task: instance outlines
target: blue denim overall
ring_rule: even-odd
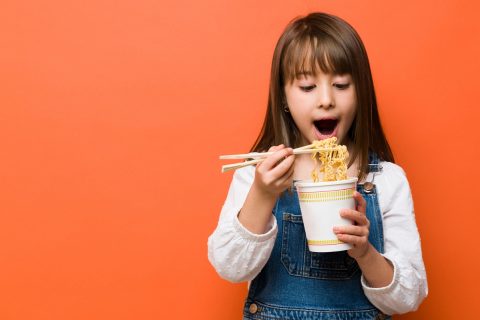
[[[306,239],[297,193],[294,186],[292,192],[284,192],[277,202],[273,211],[278,223],[278,234],[269,260],[258,276],[252,281],[244,308],[244,319],[323,320],[378,319],[391,319],[373,306],[364,294],[360,280],[361,271],[355,260],[348,255],[347,251],[327,253],[315,253],[309,251]],[[378,202],[376,189],[372,181],[357,185],[357,189],[367,201],[367,216],[370,222],[369,242],[380,252],[384,252],[383,226],[381,213]],[[382,170],[376,155],[370,155],[369,160],[369,170],[374,175]]]

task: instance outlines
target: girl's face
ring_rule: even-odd
[[[304,140],[304,144],[309,144],[314,140],[321,140],[335,136],[341,144],[349,144],[347,133],[355,117],[356,109],[356,96],[354,84],[352,78],[349,74],[342,75],[326,74],[320,71],[315,76],[312,74],[303,74],[287,84],[284,89],[289,110],[294,121],[300,131]]]

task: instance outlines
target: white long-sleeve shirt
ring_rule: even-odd
[[[385,287],[377,288],[369,287],[362,275],[361,281],[364,292],[373,305],[386,314],[398,314],[416,310],[428,293],[426,274],[422,256],[420,239],[416,225],[412,198],[410,188],[404,172],[398,165],[388,162],[381,162],[382,172],[375,173],[374,181],[378,195],[378,200],[383,216],[385,258],[392,262],[394,269],[394,275],[391,283]],[[277,223],[273,214],[267,232],[263,234],[255,234],[246,229],[239,221],[237,216],[244,203],[254,179],[255,167],[246,167],[235,171],[226,200],[221,211],[218,226],[208,240],[208,258],[221,277],[233,282],[251,281],[258,275],[267,262],[272,251],[277,233]],[[366,181],[372,181],[372,172],[367,176]]]

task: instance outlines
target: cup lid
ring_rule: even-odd
[[[358,181],[358,177],[350,177],[344,180],[334,181],[324,181],[314,182],[311,180],[302,180],[294,182],[295,187],[296,186],[303,187],[322,186],[326,186],[342,184],[356,183]]]

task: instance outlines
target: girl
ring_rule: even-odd
[[[289,23],[276,45],[272,65],[268,107],[262,130],[251,151],[274,151],[273,155],[255,167],[245,167],[235,172],[216,230],[208,239],[208,257],[220,276],[233,282],[251,281],[243,313],[245,319],[390,319],[389,315],[416,310],[427,294],[427,283],[409,185],[403,170],[394,163],[394,159],[380,123],[371,73],[365,48],[356,31],[346,22],[337,17],[321,13],[313,13]],[[354,197],[357,204],[356,210],[341,210],[340,215],[353,221],[353,225],[333,229],[339,240],[354,245],[349,251],[329,253],[313,253],[308,250],[297,195],[293,192],[295,180],[308,180],[314,164],[309,155],[294,156],[291,149],[333,136],[347,147],[350,154],[348,176],[358,176],[359,182]]]

